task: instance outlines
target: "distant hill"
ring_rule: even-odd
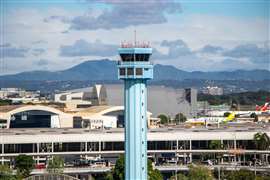
[[[64,81],[68,80],[75,81],[82,81],[117,80],[117,61],[105,60],[100,60],[86,61],[69,69],[61,71],[52,72],[48,71],[38,71],[24,72],[12,75],[8,75],[0,76],[0,80],[4,80],[8,81],[12,80],[19,81],[17,80],[28,81],[34,81],[53,80]],[[255,81],[259,80],[270,79],[270,71],[264,70],[238,70],[230,72],[226,71],[210,72],[203,72],[199,71],[189,72],[177,69],[176,67],[166,65],[156,64],[154,67],[154,80],[158,81],[163,80],[175,80],[180,81],[186,79],[192,79],[215,80],[251,80]]]

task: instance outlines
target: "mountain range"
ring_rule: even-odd
[[[114,61],[105,59],[103,60],[94,60],[86,61],[82,63],[65,70],[52,72],[53,71],[34,71],[18,73],[18,74],[0,76],[0,80],[10,81],[12,80],[19,81],[17,80],[28,81],[41,81],[45,80],[52,81],[64,81],[68,80],[73,81],[86,81],[113,80],[117,80],[117,61]],[[266,70],[244,70],[226,71],[206,72],[196,71],[190,72],[181,70],[173,66],[167,65],[156,64],[154,67],[154,80],[158,81],[171,80],[175,80],[179,81],[188,79],[217,80],[249,80],[253,81],[270,79],[270,71]]]

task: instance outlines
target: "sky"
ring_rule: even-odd
[[[255,69],[270,69],[270,1],[266,0],[150,0],[131,0],[127,1],[113,0],[0,0],[0,54],[0,75],[17,73],[25,71],[42,70],[56,71],[68,68],[85,61],[105,59],[118,60],[117,49],[122,42],[134,42],[134,31],[136,31],[136,38],[140,43],[149,42],[154,51],[151,59],[154,64],[161,64],[172,65],[182,70],[191,71],[230,71],[238,69],[250,70]]]

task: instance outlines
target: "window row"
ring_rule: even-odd
[[[120,68],[119,72],[120,70],[120,74],[121,76],[130,75],[134,75],[134,68]],[[143,75],[143,69],[141,68],[135,68],[136,75]]]
[[[120,54],[122,62],[123,61],[149,61],[150,54],[134,54],[136,55],[132,54]]]
[[[5,144],[3,149],[2,144],[0,144],[0,153],[3,153],[3,150],[6,153],[20,153],[43,152],[58,152],[81,151],[105,151],[120,150],[124,150],[124,142],[87,142],[87,144],[84,142],[70,142],[68,143],[40,143],[37,147],[37,144]],[[175,141],[147,141],[147,150],[174,150],[176,149],[183,150],[192,148],[193,150],[200,149],[230,149],[234,148],[234,140],[227,140],[219,141],[213,140],[215,141],[192,141],[190,145],[190,141]],[[236,148],[247,149],[256,149],[256,147],[253,140],[236,140]]]

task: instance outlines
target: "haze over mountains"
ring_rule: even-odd
[[[9,81],[11,80],[15,81],[19,80],[26,81],[38,81],[49,80],[64,81],[68,80],[75,81],[79,80],[82,81],[117,80],[117,62],[105,59],[101,60],[86,61],[71,68],[65,70],[53,72],[47,71],[38,71],[24,72],[12,75],[8,75],[0,76],[0,80],[5,80]],[[238,70],[230,72],[226,71],[210,72],[203,72],[199,71],[189,72],[178,69],[172,66],[157,64],[154,67],[154,81],[169,80],[175,80],[179,81],[187,79],[192,79],[215,80],[248,80],[257,81],[261,80],[270,79],[270,71],[266,70]]]

